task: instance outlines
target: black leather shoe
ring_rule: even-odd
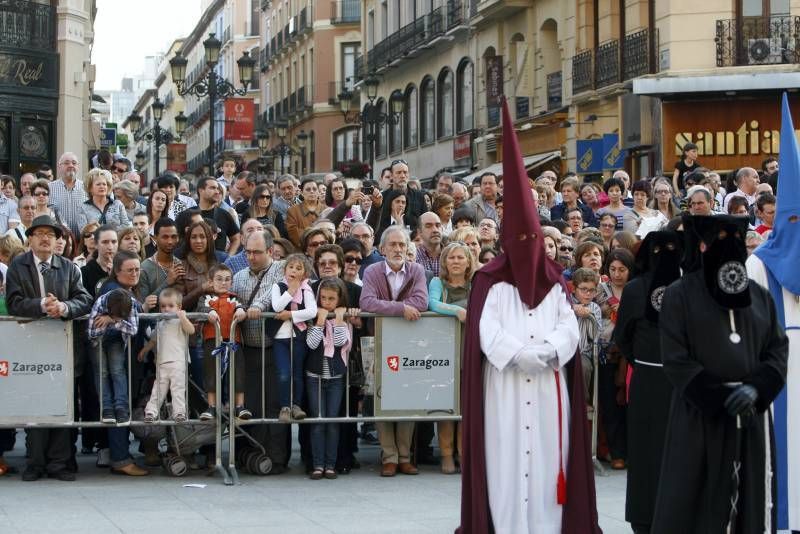
[[[54,473],[48,473],[48,478],[56,479],[57,480],[67,482],[72,482],[76,480],[76,476],[73,472],[66,470],[62,470]]]
[[[40,469],[34,467],[28,466],[25,470],[22,475],[22,481],[36,481],[42,477],[43,473]]]

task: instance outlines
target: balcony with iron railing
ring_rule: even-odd
[[[658,29],[651,33],[648,29],[644,29],[625,36],[623,41],[622,58],[624,58],[622,75],[624,81],[648,74],[657,73],[656,51],[658,48]]]
[[[562,71],[547,74],[547,111],[553,111],[562,107],[562,98],[563,80]]]
[[[773,16],[771,17],[744,17],[716,21],[716,63],[718,67],[786,64],[800,64],[800,16]]]
[[[576,54],[572,59],[572,76],[573,94],[578,94],[589,90],[594,87],[593,74],[593,50],[589,49]]]
[[[354,81],[330,81],[328,84],[328,104],[338,106],[339,102],[339,94],[343,92],[345,89],[352,92],[353,100],[352,98],[351,107],[358,108],[360,109],[360,91],[353,91],[354,85]]]
[[[55,7],[35,2],[23,0],[11,1],[5,0],[0,3],[0,46],[49,51],[56,51],[56,35],[57,27]]]
[[[360,22],[361,8],[361,4],[360,0],[335,0],[330,2],[330,18],[331,24],[339,24],[356,23]]]
[[[468,3],[463,0],[448,0],[445,5],[436,9],[404,26],[375,45],[367,53],[365,65],[363,59],[357,58],[356,73],[357,80],[363,79],[367,72],[375,72],[409,55],[414,50],[431,45],[433,41],[458,28],[465,28],[468,21]]]
[[[613,39],[600,44],[596,50],[594,66],[595,66],[595,88],[599,89],[611,85],[620,81],[619,40]]]
[[[312,30],[312,25],[313,21],[309,19],[311,19],[311,8],[303,8],[300,12],[298,19],[298,33],[302,35]]]
[[[221,41],[223,46],[230,41],[232,36],[231,27],[229,26],[223,30]]]

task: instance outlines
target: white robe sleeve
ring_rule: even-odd
[[[549,298],[555,297],[557,309],[558,317],[556,326],[552,333],[548,334],[545,338],[545,342],[551,345],[555,348],[557,359],[551,360],[550,364],[557,368],[561,368],[574,356],[578,346],[579,340],[579,330],[575,314],[566,297],[561,286],[556,284],[548,297]]]
[[[502,284],[496,284],[489,290],[479,323],[481,349],[491,364],[500,371],[504,370],[513,360],[519,351],[523,348],[524,344],[512,334],[503,328],[501,302]]]
[[[746,261],[745,265],[747,269],[749,278],[751,279],[769,291],[769,285],[767,273],[765,266],[758,256],[752,254]]]

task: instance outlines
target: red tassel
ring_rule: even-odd
[[[567,499],[566,480],[563,469],[560,468],[557,483],[557,503],[560,505],[564,505]]]

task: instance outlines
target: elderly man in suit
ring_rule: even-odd
[[[365,270],[360,301],[360,306],[363,311],[390,316],[401,316],[410,321],[418,320],[422,311],[427,310],[428,296],[424,267],[416,263],[407,261],[407,252],[410,242],[409,235],[403,227],[395,225],[387,228],[381,236],[380,251],[386,259],[370,266]],[[390,477],[395,475],[398,470],[402,473],[415,476],[419,471],[410,461],[410,447],[414,429],[413,422],[377,423],[378,435],[382,450],[382,467],[381,476]]]
[[[76,265],[54,253],[56,239],[62,235],[61,229],[50,216],[36,217],[26,231],[31,251],[15,258],[7,272],[6,299],[10,315],[39,319],[47,317],[68,320],[88,314],[92,305],[92,298],[82,284],[80,271]],[[24,481],[35,481],[44,475],[64,481],[75,481],[75,476],[72,467],[75,463],[70,429],[65,428],[55,429],[35,429],[27,430],[29,448],[28,453],[28,465],[22,477]]]

